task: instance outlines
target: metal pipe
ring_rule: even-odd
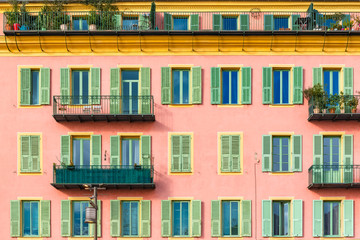
[[[98,187],[94,186],[94,203],[96,207],[95,210],[96,208],[95,215],[95,219],[94,234],[94,240],[97,240],[97,227],[98,215],[97,217],[98,212],[98,208],[99,206],[97,204],[97,188]]]

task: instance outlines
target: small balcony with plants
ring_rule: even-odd
[[[350,95],[344,94],[341,90],[340,94],[328,94],[323,88],[322,84],[317,84],[314,86],[304,90],[304,97],[308,100],[309,110],[309,114],[308,121],[316,121],[329,120],[333,121],[340,120],[353,120],[360,121],[360,113],[358,113],[357,109],[359,101],[360,95]]]

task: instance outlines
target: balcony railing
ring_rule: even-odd
[[[335,95],[335,99],[333,95],[332,95],[323,94],[322,96],[314,97],[309,100],[309,114],[308,121],[319,120],[317,121],[324,120],[355,120],[360,121],[360,113],[357,112],[357,103],[360,99],[360,95]]]
[[[154,108],[154,101],[153,96],[53,96],[53,116],[56,121],[155,121]]]
[[[309,184],[308,188],[360,188],[360,165],[313,165],[308,169],[309,177]]]
[[[90,32],[95,33],[105,31],[127,32],[136,31],[176,31],[202,31],[253,32],[266,31],[270,32],[311,31],[360,31],[359,26],[360,12],[319,12],[309,7],[306,12],[286,12],[282,11],[264,12],[259,9],[253,9],[247,12],[156,12],[152,18],[150,18],[150,12],[96,12],[92,11],[88,12],[27,12],[11,13],[7,12],[4,14],[3,27],[5,33],[17,32],[22,33],[30,32],[46,34],[47,31],[54,35],[57,32],[69,31],[78,32]]]
[[[141,165],[135,166],[122,166],[124,165],[116,166],[68,166],[58,165],[53,167],[53,186],[58,189],[78,188],[83,189],[84,185],[95,184],[100,184],[108,188],[156,188],[153,179],[154,171],[153,166],[145,166]]]

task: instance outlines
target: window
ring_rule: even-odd
[[[323,83],[324,89],[327,94],[328,95],[332,95],[339,94],[339,81],[340,71],[336,70],[324,70],[323,75],[324,73],[324,78]]]
[[[100,68],[80,69],[60,68],[60,84],[61,104],[72,104],[76,105],[89,104],[100,104]]]
[[[88,30],[88,24],[87,17],[74,17],[72,18],[73,30]]]
[[[150,229],[151,221],[150,217],[151,201],[149,200],[110,200],[110,219],[111,223],[110,227],[111,237],[150,237],[151,227]]]
[[[188,17],[182,17],[174,16],[173,19],[173,30],[188,30]]]
[[[212,18],[213,24],[213,30],[217,31],[224,30],[230,30],[234,31],[238,30],[242,31],[246,31],[250,30],[249,27],[249,16],[248,14],[234,15],[229,15],[213,14],[213,20]]]
[[[50,104],[50,68],[29,69],[31,68],[20,68],[20,105],[33,105]]]
[[[313,200],[313,237],[354,237],[354,204],[353,200]]]
[[[318,67],[313,67],[313,85],[320,84],[324,87],[324,89],[328,95],[339,94],[342,90],[345,95],[353,95],[353,67],[326,68]]]
[[[149,30],[151,26],[150,21],[149,14],[145,13],[145,14],[126,16],[122,16],[119,14],[114,16],[115,19],[116,29],[121,30]]]
[[[101,238],[101,201],[97,199],[97,204],[98,208],[97,213],[98,218],[97,224],[91,224],[85,223],[85,219],[86,207],[90,206],[89,200],[83,201],[85,200],[61,200],[61,237],[92,237],[94,234],[94,227],[97,226],[97,236]]]
[[[300,15],[296,14],[289,16],[278,15],[264,14],[264,29],[265,31],[282,30],[300,30],[300,25],[299,21]]]
[[[312,172],[313,176],[313,183],[326,183],[330,184],[335,183],[353,183],[353,135],[334,136],[330,135],[314,135],[313,145],[314,149]]]
[[[303,200],[262,200],[262,237],[299,237],[303,236]]]
[[[115,166],[121,166],[119,165],[128,166],[141,165],[145,166],[150,167],[151,163],[151,136],[147,135],[140,136],[122,136],[119,135],[115,136],[110,136],[110,165]]]
[[[138,21],[138,17],[136,17],[124,16],[122,20],[123,22],[122,26],[122,30],[138,30],[138,25],[139,27]]]
[[[171,154],[171,172],[191,172],[192,170],[192,136],[190,135],[176,135],[172,134],[170,138]]]
[[[101,166],[101,135],[82,136],[74,135],[62,135],[61,138],[61,162],[66,165],[74,165],[75,167],[88,166],[92,165],[95,166]]]
[[[110,93],[111,97],[110,102],[110,113],[113,114],[127,114],[125,115],[150,114],[151,113],[150,82],[150,68],[145,67],[138,69],[130,69],[112,68],[110,76]]]
[[[40,149],[41,143],[41,139],[40,135],[20,135],[20,172],[23,173],[37,173],[41,172],[41,154]]]
[[[189,16],[177,15],[173,15],[168,13],[164,13],[164,30],[168,30],[166,31],[172,30],[187,31],[185,30],[198,31],[199,29],[199,14],[193,14]]]
[[[251,67],[242,67],[238,69],[229,68],[211,67],[211,104],[251,104]]]
[[[289,17],[285,16],[274,16],[274,30],[285,30],[289,29]]]
[[[10,209],[11,213],[11,219],[10,217],[11,225],[11,237],[50,237],[50,200],[12,200]]]
[[[161,88],[162,92],[161,94],[162,104],[201,104],[202,98],[201,67],[181,68],[161,67]]]
[[[201,237],[201,200],[178,200],[162,200],[161,205],[161,227],[162,237]]]
[[[211,233],[212,237],[240,237],[251,236],[251,200],[233,200],[211,200]]]
[[[302,172],[302,135],[288,135],[290,136],[282,135],[279,136],[275,135],[263,135],[262,140],[262,168],[263,172]]]
[[[230,135],[222,134],[220,136],[221,151],[220,155],[221,159],[220,158],[221,164],[221,172],[240,172],[241,170],[241,151],[240,153],[241,145],[241,135],[234,134]]]
[[[262,81],[263,91],[263,104],[303,104],[303,71],[302,67],[283,68],[273,67],[263,67],[263,77]]]

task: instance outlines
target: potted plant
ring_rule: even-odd
[[[304,90],[303,91],[305,98],[312,104],[313,108],[313,113],[320,113],[320,110],[325,108],[326,103],[325,102],[325,93],[321,84],[317,84],[312,87],[310,87]]]
[[[346,103],[347,100],[346,97],[343,92],[344,91],[341,91],[339,97],[339,105],[340,111],[341,113],[345,113],[345,106],[347,105],[347,101]]]
[[[29,14],[26,9],[26,2],[23,2],[20,8],[20,15],[19,13],[20,20],[21,20],[19,24],[20,24],[20,30],[29,30],[30,21],[30,17]]]
[[[116,6],[112,5],[115,1],[113,0],[85,0],[85,4],[92,6],[94,9],[90,14],[89,18],[92,20],[88,22],[94,24],[95,24],[97,30],[114,30],[116,25],[116,20],[115,16],[118,14],[118,10]],[[94,29],[94,26],[91,28]],[[89,28],[90,29],[90,25]]]
[[[352,16],[355,23],[355,30],[359,30],[360,28],[360,17],[358,16],[353,16],[355,15]]]
[[[326,103],[327,101],[327,105],[329,112],[330,113],[335,113],[336,108],[339,106],[340,102],[340,96],[337,94],[333,94],[328,97]]]
[[[155,23],[156,9],[156,5],[154,1],[153,1],[151,5],[150,16],[149,14],[151,29],[154,30],[155,28]]]
[[[352,30],[352,25],[353,27],[354,21],[352,20],[347,20],[343,22],[343,27],[344,25],[345,30]]]
[[[359,100],[356,96],[352,96],[351,99],[350,97],[347,103],[347,107],[348,105],[351,109],[351,112],[354,113],[356,113],[357,108],[359,101]]]
[[[20,9],[19,4],[17,0],[9,0],[10,5],[12,6],[12,10],[3,14],[5,15],[7,21],[5,26],[5,30],[18,30],[20,29],[19,18],[19,13]]]
[[[97,30],[97,25],[99,25],[101,19],[99,13],[95,11],[91,11],[89,15],[88,16],[87,20],[89,25],[89,29],[90,31],[94,31]]]

